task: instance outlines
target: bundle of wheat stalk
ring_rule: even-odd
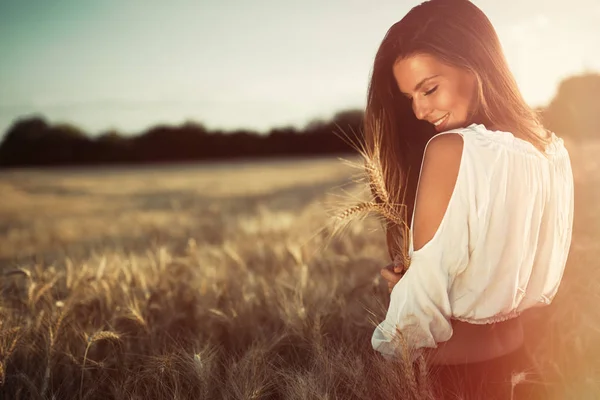
[[[353,182],[366,189],[370,192],[371,200],[362,200],[346,192],[352,200],[351,205],[346,201],[340,201],[330,208],[331,222],[331,236],[340,235],[348,225],[369,216],[373,216],[379,219],[387,229],[388,243],[394,266],[402,266],[404,273],[410,264],[409,250],[410,227],[407,221],[407,205],[405,204],[406,184],[409,170],[405,176],[387,181],[397,182],[397,185],[387,185],[385,178],[389,172],[386,165],[382,164],[381,158],[382,146],[382,131],[380,122],[376,120],[371,128],[372,134],[372,143],[358,137],[354,131],[352,137],[338,125],[339,132],[334,133],[359,153],[362,162],[355,162],[343,158],[339,158],[343,163],[360,171],[353,178]]]
[[[409,243],[411,231],[407,216],[406,192],[408,177],[410,170],[406,171],[404,176],[397,176],[382,163],[382,130],[379,122],[374,122],[370,128],[372,134],[370,143],[360,138],[353,132],[354,139],[338,126],[341,134],[336,134],[358,152],[360,156],[360,161],[354,162],[343,158],[339,158],[343,163],[353,168],[358,169],[358,173],[354,175],[352,181],[369,194],[371,200],[363,200],[347,192],[347,197],[354,199],[350,205],[345,201],[339,201],[330,209],[331,215],[332,236],[338,235],[353,222],[372,216],[379,218],[386,230],[389,251],[393,265],[402,267],[401,274],[405,273],[410,266]],[[427,362],[423,353],[419,352],[409,346],[404,333],[396,326],[395,335],[392,341],[395,345],[398,357],[396,361],[400,363],[401,370],[406,379],[412,396],[419,399],[431,398],[431,388],[428,373]],[[392,178],[386,180],[389,173]],[[415,351],[417,351],[417,357],[413,357]],[[390,185],[385,182],[398,183]],[[418,361],[413,364],[412,360]]]

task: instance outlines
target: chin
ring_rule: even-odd
[[[438,133],[444,132],[449,130],[454,129],[457,127],[455,122],[452,120],[452,116],[450,116],[448,120],[443,123],[439,126],[434,126],[435,131]]]

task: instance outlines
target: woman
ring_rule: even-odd
[[[544,399],[544,385],[533,383],[541,379],[524,350],[521,312],[550,304],[558,289],[570,247],[574,206],[573,179],[569,155],[561,138],[544,128],[534,111],[526,104],[509,69],[495,30],[483,12],[467,0],[431,0],[418,5],[388,30],[375,57],[365,114],[366,144],[380,153],[386,188],[393,188],[404,182],[392,200],[406,205],[411,229],[409,244],[410,266],[403,275],[404,265],[389,266],[380,271],[390,287],[390,303],[385,320],[373,332],[372,347],[389,358],[398,356],[397,337],[403,337],[411,350],[412,361],[423,354],[431,367],[430,376],[443,399],[458,391],[468,398],[519,398],[535,394]],[[388,222],[386,227],[390,256],[396,255],[400,227]]]

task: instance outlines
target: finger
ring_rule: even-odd
[[[400,273],[404,271],[404,266],[402,265],[397,265],[399,266],[394,266],[394,269],[393,269],[395,273]]]
[[[401,277],[402,276],[386,269],[382,269],[381,271],[381,275],[387,280],[394,283],[398,282]]]
[[[386,281],[390,283],[392,285],[393,285],[397,284],[400,279],[400,277],[395,278],[391,279],[386,278]]]
[[[385,268],[380,271],[382,277],[388,281],[391,281],[393,278],[394,273],[393,272]]]

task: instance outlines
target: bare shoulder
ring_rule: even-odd
[[[462,136],[456,133],[449,133],[436,136],[430,140],[424,154],[423,167],[421,173],[421,180],[426,180],[425,183],[440,184],[453,188],[457,177],[461,162],[464,144]]]
[[[446,155],[452,158],[461,157],[464,143],[462,135],[455,132],[445,133],[436,135],[428,142],[425,157],[429,153],[433,153],[437,156],[442,156]]]
[[[458,178],[464,145],[463,137],[457,133],[449,133],[436,136],[430,140],[425,151],[422,169],[420,175],[416,199],[413,233],[414,242],[413,244],[414,250],[418,250],[432,239],[440,226],[452,196]]]

